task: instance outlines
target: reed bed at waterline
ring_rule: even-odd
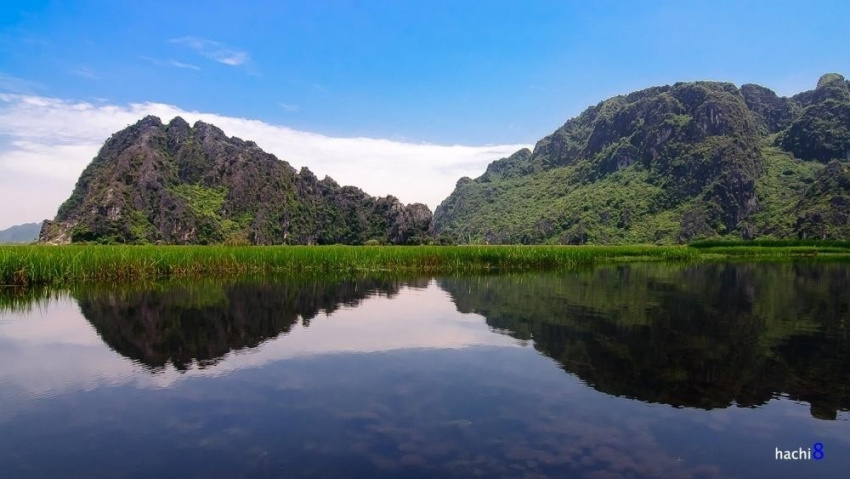
[[[440,246],[249,246],[245,247],[211,246],[93,246],[84,245],[51,246],[0,246],[0,283],[9,285],[63,284],[73,282],[132,281],[151,278],[243,274],[300,272],[391,271],[430,273],[542,270],[574,267],[604,261],[664,260],[675,261],[694,259],[700,254],[695,250],[679,246]]]

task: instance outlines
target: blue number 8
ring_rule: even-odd
[[[813,456],[814,460],[819,460],[823,459],[825,455],[824,452],[824,447],[822,443],[815,443],[813,446],[814,451]]]

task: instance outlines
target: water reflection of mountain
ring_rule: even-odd
[[[202,367],[214,364],[229,352],[257,346],[267,340],[288,332],[299,322],[306,325],[321,312],[331,313],[343,305],[352,306],[373,295],[394,296],[403,285],[425,286],[428,281],[408,282],[382,278],[333,279],[316,277],[269,281],[216,282],[212,281],[178,283],[147,289],[85,292],[74,293],[84,316],[94,327],[105,343],[118,353],[154,369],[164,368],[169,362],[181,371],[196,362]]]
[[[850,410],[850,268],[843,265],[811,264],[703,265],[687,266],[652,264],[603,267],[592,271],[541,275],[493,276],[442,279],[437,283],[452,296],[459,310],[483,315],[491,327],[515,337],[534,340],[535,347],[561,364],[562,368],[603,393],[681,407],[720,408],[735,404],[748,407],[760,406],[779,393],[810,403],[812,416],[833,420],[839,410]]]

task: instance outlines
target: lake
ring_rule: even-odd
[[[776,478],[847,477],[850,457],[850,264],[797,262],[753,264],[639,264],[603,266],[570,272],[436,277],[360,276],[308,276],[143,283],[123,287],[81,286],[65,291],[5,291],[0,302],[0,476],[11,478],[48,477],[400,477]],[[817,442],[823,446],[823,460],[776,460],[777,451],[809,451]]]

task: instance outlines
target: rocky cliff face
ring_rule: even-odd
[[[537,143],[533,151],[523,150],[491,164],[480,178],[460,180],[454,192],[435,211],[436,232],[462,241],[500,243],[598,243],[677,242],[717,235],[749,238],[762,235],[834,237],[847,226],[843,215],[820,214],[822,221],[842,224],[817,231],[805,220],[788,227],[785,215],[792,210],[805,217],[807,204],[826,195],[810,177],[831,160],[850,161],[850,83],[837,73],[823,76],[816,89],[786,99],[761,86],[710,82],[678,83],[614,97],[589,108]],[[843,198],[840,191],[830,189],[829,195]]]
[[[834,160],[816,175],[814,181],[794,207],[795,228],[800,238],[807,239],[823,239],[850,238],[850,165]]]
[[[431,212],[422,204],[403,205],[394,197],[373,198],[356,187],[339,185],[328,177],[320,180],[306,168],[296,172],[289,164],[262,150],[253,142],[227,136],[215,126],[200,122],[192,126],[179,117],[166,124],[150,116],[112,136],[80,177],[72,195],[60,208],[55,220],[44,222],[39,240],[49,243],[94,242],[196,244],[229,242],[239,244],[361,244],[369,240],[385,243],[404,244],[424,242],[431,234]]]
[[[836,74],[828,74],[821,77],[815,90],[796,95],[791,99],[797,103],[799,112],[789,126],[776,140],[776,144],[801,159],[827,162],[833,159],[850,160],[850,82],[846,81],[843,76]]]

